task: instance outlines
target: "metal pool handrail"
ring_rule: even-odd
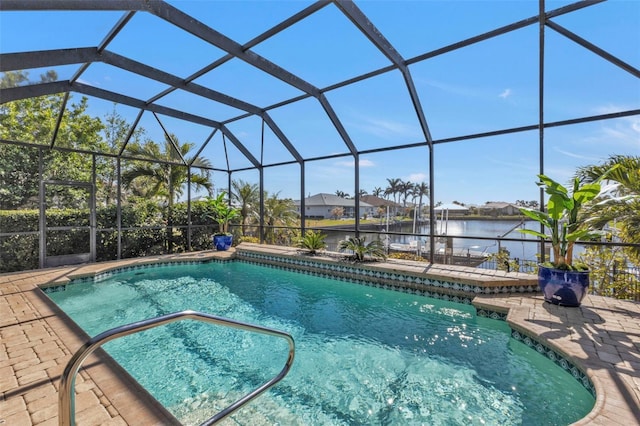
[[[191,310],[186,310],[110,329],[90,339],[73,355],[61,376],[59,394],[59,426],[75,426],[75,378],[81,365],[90,354],[104,344],[114,339],[184,319],[190,319],[273,336],[285,339],[289,345],[289,352],[287,360],[282,370],[273,378],[228,406],[217,414],[205,421],[201,425],[211,425],[226,417],[259,395],[284,378],[289,371],[294,360],[295,350],[294,340],[290,334],[277,330],[241,322]]]

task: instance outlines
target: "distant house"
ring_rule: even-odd
[[[450,203],[452,204],[442,204],[438,206],[434,207],[434,213],[437,215],[443,214],[447,215],[465,215],[469,214],[469,208],[456,204]]]
[[[355,200],[343,198],[332,194],[320,193],[315,195],[305,198],[305,208],[304,217],[312,219],[328,218],[332,218],[334,209],[338,207],[343,208],[343,217],[355,217]],[[359,215],[361,217],[365,215],[370,216],[375,215],[376,207],[361,200]],[[298,214],[302,215],[300,201],[296,199],[295,203]]]
[[[382,215],[386,215],[386,209],[388,206],[390,215],[395,216],[402,209],[401,205],[393,201],[384,199],[373,195],[364,195],[360,197],[361,203],[364,202],[371,205],[375,208],[373,215],[377,217],[381,214],[377,211],[381,208],[385,211]]]
[[[516,215],[520,214],[519,207],[514,204],[505,202],[489,202],[484,205],[478,206],[478,210],[479,214],[483,215],[496,216],[503,216]]]

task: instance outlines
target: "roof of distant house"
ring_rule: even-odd
[[[438,206],[434,207],[434,211],[438,212],[443,211],[467,211],[470,209],[467,207],[456,204],[450,203],[448,204],[442,204]]]
[[[305,205],[309,207],[310,206],[324,206],[333,207],[337,206],[344,207],[355,207],[355,199],[349,199],[337,196],[337,195],[325,193],[320,193],[309,197],[305,198]],[[360,207],[373,207],[372,205],[361,200]],[[297,205],[300,205],[300,201],[296,200],[294,203]]]
[[[487,202],[486,204],[479,206],[479,208],[484,209],[498,209],[505,208],[511,206],[517,208],[519,207],[515,205],[516,204],[505,202]]]
[[[385,199],[372,195],[364,195],[360,197],[361,202],[364,202],[377,207],[384,206],[397,207],[401,207],[401,205],[390,200]]]

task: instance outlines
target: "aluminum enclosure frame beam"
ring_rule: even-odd
[[[138,0],[126,1],[108,1],[66,0],[26,2],[10,0],[5,0],[0,5],[0,10],[73,10],[77,9],[94,10],[117,10],[150,11],[150,9],[140,5]],[[496,36],[530,25],[538,21],[538,16],[534,16],[480,35],[413,58],[406,61],[407,65]],[[329,1],[320,1],[313,4],[285,23],[284,22],[270,30],[269,34],[274,34],[327,5]],[[574,3],[546,13],[547,18],[561,15],[582,8],[602,2],[604,0],[593,0]],[[324,92],[364,79],[382,72],[387,72],[397,68],[397,64],[367,74],[320,90]],[[334,0],[335,5],[344,9],[351,8],[354,3],[340,0]],[[241,47],[247,50],[247,46],[264,40],[268,37],[267,32]],[[392,48],[386,49],[386,56],[394,59],[394,64],[400,63],[398,57],[394,55]],[[306,94],[294,100],[302,99],[313,94]],[[382,46],[390,45],[390,43],[378,43]],[[290,152],[292,145],[288,146],[282,141]],[[262,109],[267,111],[275,106]],[[294,159],[299,157],[292,152]],[[4,57],[0,64],[4,66]],[[234,57],[230,52],[227,57]],[[286,104],[286,102],[276,105],[278,106]],[[164,3],[153,1],[149,3]],[[225,120],[225,124],[232,120]],[[86,50],[81,54],[87,54]],[[278,134],[282,132],[273,132]],[[352,153],[353,149],[349,147]]]
[[[436,224],[434,192],[434,158],[433,141],[425,115],[416,88],[405,60],[393,46],[366,16],[352,1],[344,0],[334,0],[334,3],[369,40],[373,45],[385,55],[401,72],[413,106],[424,136],[429,148],[428,156],[429,168],[429,205],[430,217],[429,222],[430,234],[434,234]],[[430,240],[430,260],[433,264],[435,253],[435,241],[432,237]],[[357,181],[356,190],[356,211],[359,211],[359,184]],[[358,158],[356,158],[356,169],[358,169]],[[356,223],[356,228],[359,228],[358,223]]]
[[[98,48],[63,49],[44,52],[32,52],[7,55],[6,61],[0,60],[4,71],[28,68],[38,68],[47,66],[66,65],[72,63],[85,63],[72,79],[72,84],[86,68],[88,63],[100,61],[169,85],[172,89],[165,91],[163,95],[177,89],[181,89],[253,114],[263,117],[263,111],[255,106],[224,94],[184,80],[144,64],[114,53],[104,50],[106,46],[133,16],[131,11],[124,15],[103,41]],[[288,140],[282,139],[283,132],[279,129],[276,123],[270,120],[270,127],[294,158],[302,158]],[[276,30],[280,31],[286,25],[290,25],[324,6],[327,2],[318,2],[314,7],[310,7],[305,11]],[[59,1],[54,6],[62,9],[66,6],[83,8],[87,5],[82,1]],[[256,161],[246,148],[236,137],[231,140],[255,166]],[[163,11],[165,3],[156,1],[148,4],[158,12]],[[109,2],[107,9],[112,10],[114,4],[126,5],[130,9],[129,2]],[[21,6],[10,3],[4,6],[8,9]],[[101,2],[94,1],[92,6],[101,10],[105,6],[94,5]],[[133,6],[132,10],[147,10],[147,8]],[[232,39],[227,39],[228,46],[234,43]],[[150,104],[159,97],[146,102]],[[291,76],[287,76],[287,80],[291,80]],[[189,15],[181,14],[182,18]]]
[[[349,137],[345,138],[346,132],[326,99],[322,100],[320,89],[268,60],[245,48],[240,44],[218,32],[176,8],[162,1],[152,0],[116,0],[112,1],[84,0],[66,0],[54,1],[48,0],[29,5],[25,8],[19,1],[8,0],[2,10],[93,10],[115,10],[146,11],[207,42],[235,57],[242,60],[268,74],[318,99],[349,149],[355,153],[355,148]],[[320,2],[318,6],[325,4]]]
[[[66,93],[71,91],[99,98],[164,115],[176,118],[209,127],[220,128],[224,127],[221,123],[207,118],[198,116],[170,108],[154,104],[150,104],[138,99],[77,82],[72,84],[68,81],[37,84],[33,85],[16,87],[2,90],[2,98],[0,98],[0,103],[37,96],[51,95],[58,93]],[[236,137],[230,139],[237,149],[257,168],[261,167],[258,161]],[[227,136],[231,135],[231,131],[226,128]]]

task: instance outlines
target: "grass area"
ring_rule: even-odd
[[[355,225],[355,219],[322,219],[320,220],[306,220],[306,227],[331,227],[340,226]],[[373,218],[371,219],[361,219],[359,224],[374,224],[383,225],[385,221],[378,218]],[[410,222],[412,220],[408,218],[401,219],[396,218],[399,220]]]

